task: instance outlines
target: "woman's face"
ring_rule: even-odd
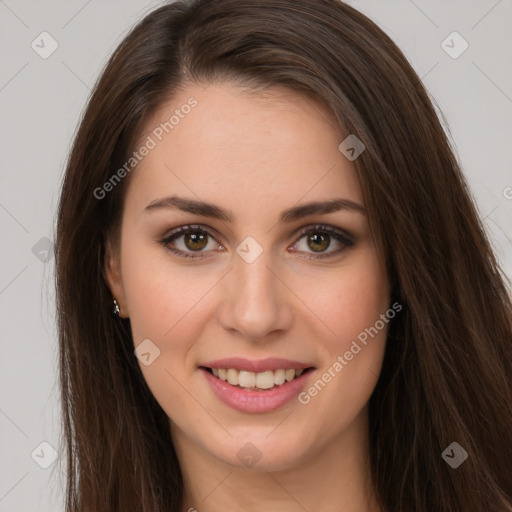
[[[337,148],[345,138],[325,108],[287,89],[273,88],[272,95],[250,94],[227,82],[206,87],[188,86],[149,119],[137,146],[150,148],[138,152],[139,163],[132,170],[125,198],[118,262],[115,251],[108,253],[108,280],[123,317],[129,317],[141,370],[154,396],[171,420],[172,434],[179,454],[188,450],[242,467],[285,469],[299,464],[366,424],[367,403],[380,373],[385,344],[389,303],[389,285],[382,259],[377,254],[365,212],[360,185],[352,163]],[[306,207],[340,200],[338,208]],[[175,231],[192,224],[189,232]]]

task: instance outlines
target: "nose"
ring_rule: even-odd
[[[290,300],[292,294],[274,268],[271,255],[265,251],[252,263],[248,263],[238,255],[234,255],[234,267],[227,277],[222,303],[219,309],[219,320],[223,328],[242,339],[257,343],[267,343],[290,328],[293,320],[293,312]]]

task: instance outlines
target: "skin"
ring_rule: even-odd
[[[228,510],[333,511],[361,512],[378,511],[368,474],[368,401],[377,381],[383,359],[387,325],[305,406],[295,399],[273,412],[247,413],[232,409],[216,398],[198,364],[234,355],[252,360],[281,357],[305,362],[316,368],[309,377],[306,390],[344,353],[363,330],[373,325],[390,306],[389,282],[365,214],[351,209],[312,215],[283,225],[277,224],[281,211],[305,202],[342,198],[364,205],[360,185],[353,164],[337,149],[344,137],[328,109],[286,88],[275,87],[264,93],[250,93],[231,82],[202,85],[189,84],[148,119],[140,141],[193,95],[199,103],[141,162],[131,176],[125,199],[119,246],[108,243],[106,265],[110,289],[120,305],[122,318],[130,317],[135,347],[148,338],[161,352],[148,367],[138,362],[150,389],[170,419],[170,427],[184,477],[186,497],[183,511],[215,512]],[[160,242],[173,228],[197,223],[213,234],[196,259],[173,254]],[[229,222],[168,208],[144,210],[152,202],[171,194],[210,202],[231,211],[235,220]],[[331,244],[321,250],[332,255],[323,259],[310,259],[319,254],[300,230],[319,223],[348,232],[356,241],[350,248],[330,237]],[[235,252],[238,245],[249,235],[264,249],[261,255],[250,265]],[[250,441],[262,457],[254,466],[246,467],[236,455]],[[191,254],[199,254],[183,235],[169,244]]]

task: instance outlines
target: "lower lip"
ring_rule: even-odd
[[[202,371],[217,397],[225,404],[241,412],[254,413],[260,413],[269,412],[278,409],[297,397],[313,370],[311,369],[293,380],[268,390],[256,391],[246,390],[233,386],[226,381],[223,381],[216,377],[204,368],[200,368]]]

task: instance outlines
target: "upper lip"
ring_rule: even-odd
[[[234,369],[248,371],[258,373],[266,370],[289,369],[302,369],[311,368],[313,365],[296,361],[280,358],[270,358],[259,360],[249,360],[245,358],[237,357],[233,357],[202,363],[200,366],[211,368]]]

